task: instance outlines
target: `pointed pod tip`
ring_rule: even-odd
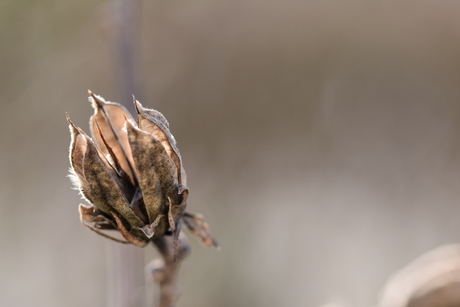
[[[138,114],[142,114],[141,113],[143,109],[143,107],[141,103],[136,99],[134,95],[133,96],[133,102],[135,106],[136,110]]]
[[[93,107],[96,108],[103,108],[105,104],[105,100],[101,97],[97,95],[90,90],[88,90],[88,92],[90,96],[90,102],[93,102]]]
[[[66,119],[71,127],[72,128],[78,132],[79,129],[78,128],[71,120],[69,115],[66,111]]]

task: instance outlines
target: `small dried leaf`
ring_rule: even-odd
[[[183,216],[184,222],[192,233],[200,238],[202,243],[207,246],[213,246],[219,249],[219,244],[213,235],[209,231],[209,226],[204,220],[202,215],[185,212]]]

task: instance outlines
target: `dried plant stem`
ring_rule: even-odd
[[[162,259],[153,260],[149,267],[150,273],[154,281],[159,284],[160,300],[160,307],[174,307],[180,295],[180,291],[178,285],[178,276],[182,261],[192,252],[185,236],[181,234],[179,238],[178,246],[176,251],[172,237],[163,236],[153,242],[162,256]]]

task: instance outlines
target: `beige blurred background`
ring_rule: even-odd
[[[188,233],[193,252],[181,270],[182,307],[317,306],[327,302],[342,303],[349,307],[364,307],[376,304],[381,289],[390,275],[423,253],[443,244],[460,242],[460,2],[454,1],[242,1],[202,1],[142,1],[142,15],[139,20],[138,64],[141,88],[138,98],[147,106],[158,109],[167,117],[182,153],[191,191],[188,210],[203,213],[222,246],[221,252],[203,247]],[[68,307],[109,306],[110,254],[116,244],[94,234],[80,224],[77,209],[80,198],[67,179],[69,136],[64,113],[69,112],[74,122],[87,131],[92,110],[87,100],[87,88],[111,101],[121,101],[113,38],[113,1],[24,1],[0,0],[0,306]],[[151,246],[142,251],[147,263],[154,255]],[[146,283],[147,297],[151,297],[152,284]]]

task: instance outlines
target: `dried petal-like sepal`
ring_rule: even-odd
[[[167,210],[166,196],[177,194],[178,186],[176,172],[176,168],[173,162],[167,154],[165,149],[161,143],[151,135],[136,128],[132,122],[128,121],[126,124],[126,129],[128,133],[128,138],[132,151],[135,168],[147,213],[148,213],[149,221],[153,222],[157,216]]]
[[[142,220],[134,214],[122,192],[114,179],[114,175],[110,173],[110,168],[107,167],[107,163],[104,163],[95,144],[88,140],[88,144],[84,160],[84,174],[88,183],[89,193],[93,203],[97,208],[107,214],[110,214],[114,211],[119,213],[130,225],[139,227],[143,226]]]
[[[88,185],[86,181],[85,177],[83,173],[83,163],[84,155],[86,151],[87,143],[86,139],[78,127],[76,127],[70,119],[69,115],[66,112],[66,117],[69,124],[71,135],[70,154],[71,172],[70,177],[76,188],[79,189],[82,195],[83,196],[90,201],[88,194]]]
[[[178,171],[178,180],[181,185],[186,185],[186,175],[182,165],[182,160],[173,135],[170,133],[169,124],[164,116],[156,110],[144,108],[141,103],[134,98],[134,102],[138,113],[138,125],[140,129],[152,135],[162,143],[168,154],[175,164]]]
[[[95,111],[94,115],[90,119],[90,123],[91,133],[105,155],[110,154],[107,144],[110,147],[115,157],[114,158],[118,160],[122,169],[129,177],[132,184],[135,184],[135,178],[133,172],[133,163],[131,155],[131,150],[128,144],[128,140],[126,132],[123,129],[126,119],[132,119],[131,115],[122,105],[111,102],[107,102],[101,97],[95,94],[90,91],[90,100]]]
[[[126,240],[131,243],[137,246],[143,247],[147,245],[148,241],[131,234],[125,226],[118,215],[113,212],[112,211],[112,215],[121,233]]]
[[[83,222],[91,223],[95,223],[98,225],[103,224],[107,224],[108,225],[103,228],[108,228],[115,229],[114,224],[110,219],[103,215],[103,213],[97,209],[91,204],[90,205],[86,205],[80,204],[79,208],[80,216],[80,220]],[[101,228],[100,226],[97,228]]]

